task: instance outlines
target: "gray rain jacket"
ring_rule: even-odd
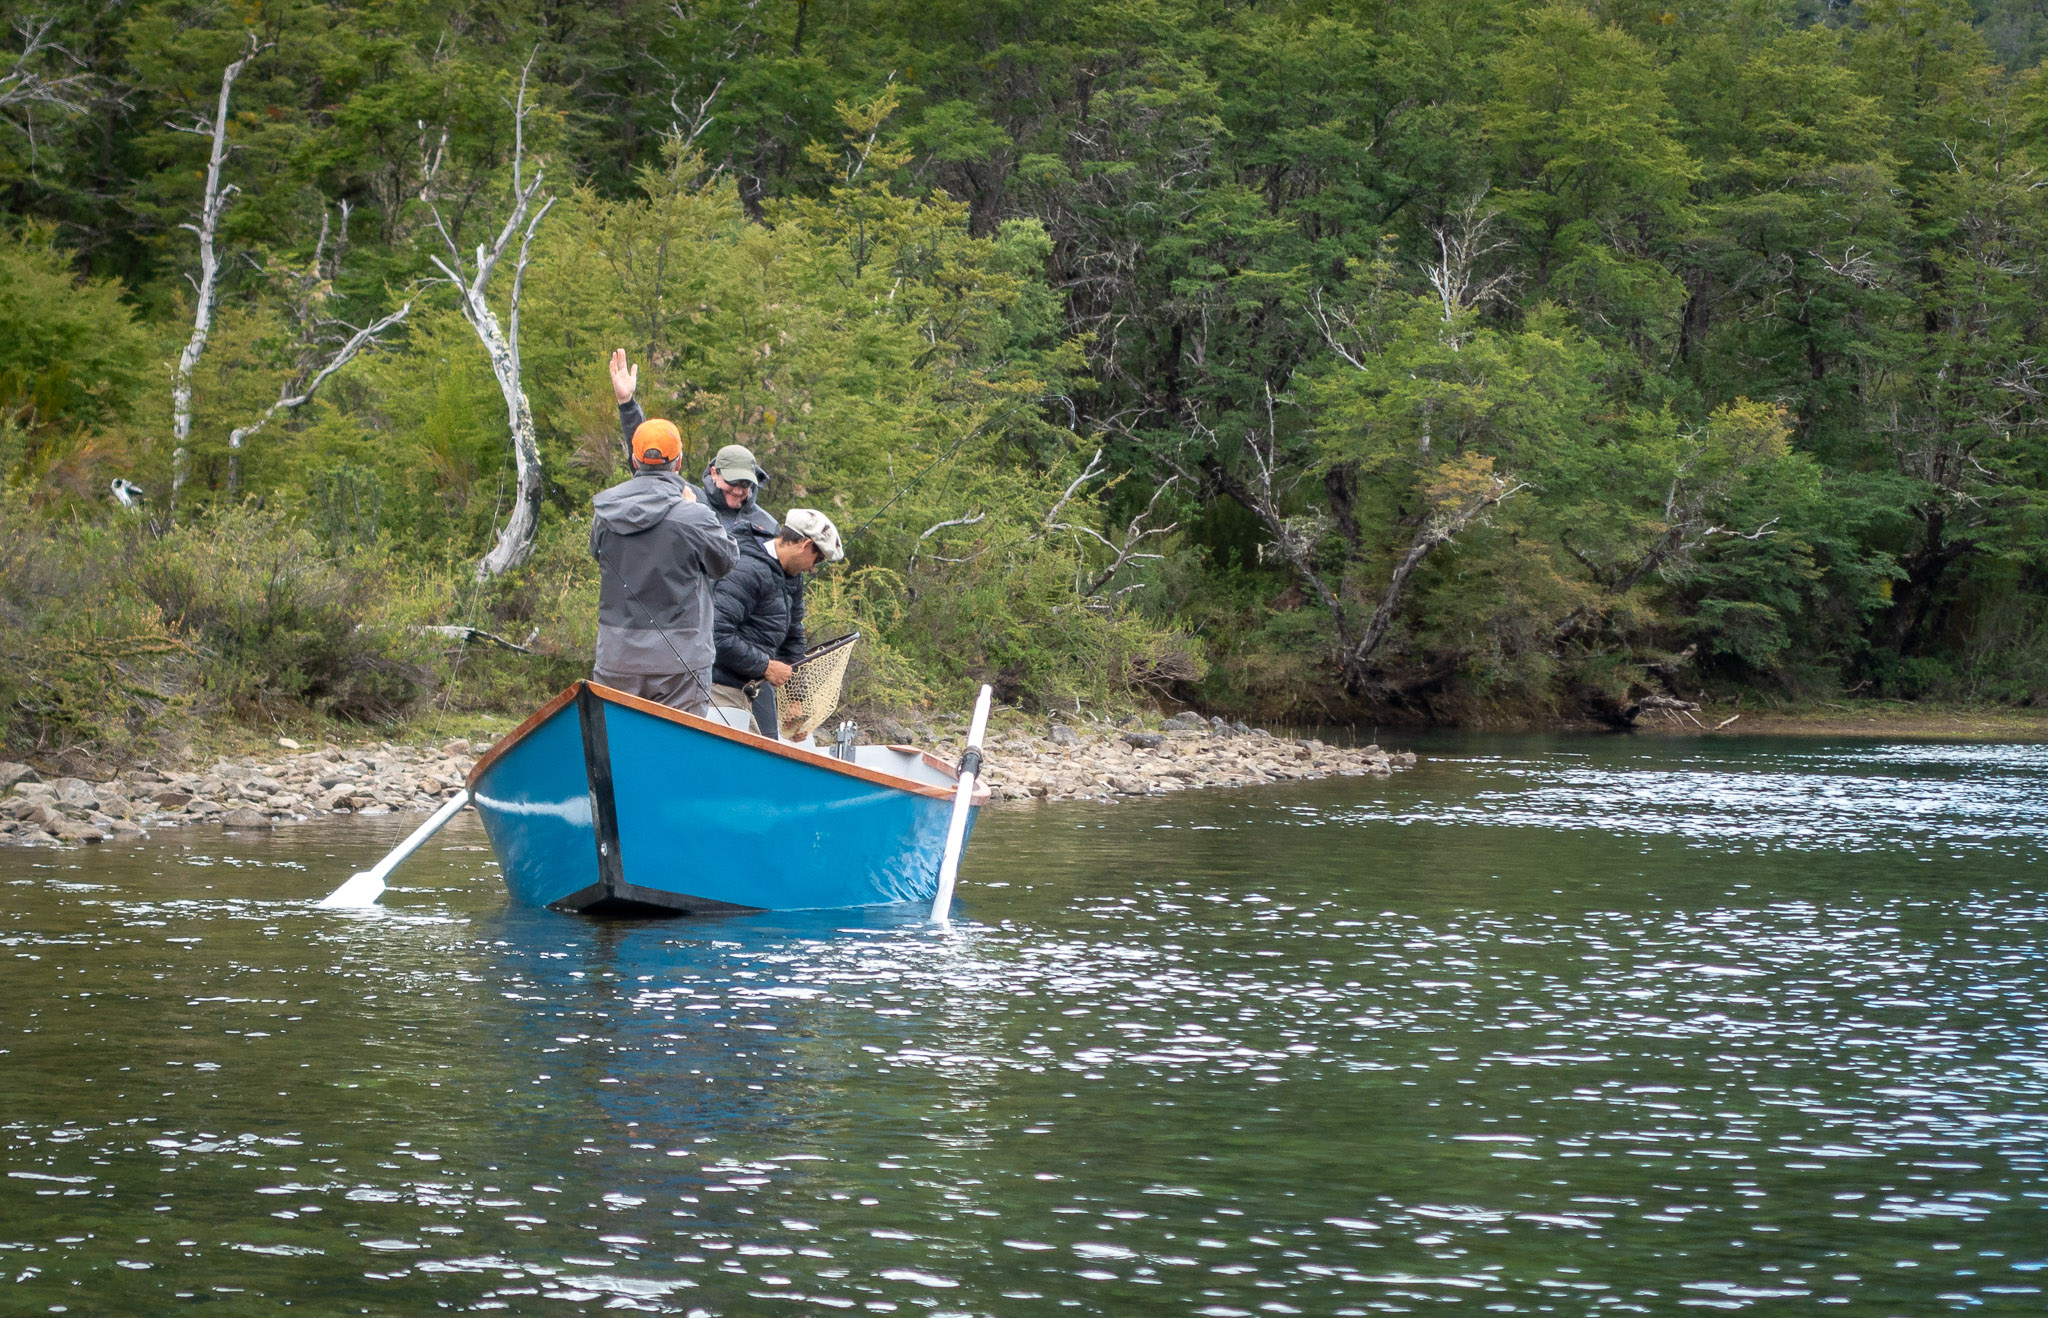
[[[738,548],[703,502],[685,502],[681,476],[666,471],[643,473],[595,495],[590,544],[602,572],[595,668],[602,673],[667,675],[691,672],[705,688],[701,698],[709,699],[709,675],[715,656],[713,633],[713,587],[733,566]]]
[[[737,540],[746,527],[752,527],[755,536],[772,537],[779,532],[780,526],[776,519],[757,503],[758,489],[767,482],[767,474],[756,467],[757,489],[738,509],[727,508],[722,495],[711,486],[708,477],[698,483],[699,494],[729,534]],[[632,435],[646,418],[636,398],[618,405],[622,432],[630,452]]]

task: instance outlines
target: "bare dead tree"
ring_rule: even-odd
[[[1075,593],[1084,608],[1107,610],[1113,603],[1099,598],[1124,569],[1138,562],[1163,560],[1164,554],[1145,551],[1146,543],[1177,530],[1177,522],[1155,527],[1146,525],[1156,515],[1159,502],[1179,480],[1176,475],[1156,487],[1145,508],[1139,511],[1114,539],[1090,526],[1066,520],[1062,516],[1089,482],[1108,474],[1104,449],[1098,448],[1076,477],[1062,491],[1032,531],[1007,544],[1012,550],[1059,535],[1073,538],[1084,558],[1075,575]],[[977,526],[985,521],[985,513],[977,513],[936,522],[922,532],[914,544],[905,569],[907,576],[921,558],[934,563],[959,564],[973,562],[1004,545],[986,542],[962,557],[925,551],[925,543],[935,535],[950,528]],[[1119,588],[1115,598],[1144,587],[1141,582]],[[1108,555],[1108,564],[1101,567],[1097,549]]]
[[[1454,351],[1462,345],[1455,327],[1461,315],[1506,292],[1514,281],[1514,273],[1507,269],[1488,276],[1478,273],[1483,259],[1512,245],[1508,238],[1494,236],[1495,209],[1481,209],[1485,194],[1484,187],[1462,206],[1429,228],[1438,250],[1436,259],[1422,263],[1423,274],[1438,297],[1444,323],[1453,327],[1447,341]]]
[[[321,385],[332,375],[345,366],[366,347],[377,342],[381,335],[404,321],[414,305],[413,299],[409,299],[396,310],[361,328],[343,325],[352,331],[347,338],[301,387],[293,380],[280,389],[280,398],[248,425],[234,429],[230,435],[230,487],[235,488],[239,482],[239,454],[246,441],[261,430],[280,412],[295,410],[311,401]]]
[[[1701,435],[1695,433],[1673,472],[1662,508],[1658,534],[1632,562],[1600,563],[1575,545],[1568,530],[1561,537],[1562,544],[1605,592],[1606,602],[1585,604],[1568,612],[1558,625],[1554,637],[1559,644],[1600,626],[1612,612],[1611,601],[1618,600],[1651,576],[1683,565],[1694,553],[1716,540],[1758,541],[1774,534],[1779,518],[1773,516],[1746,532],[1714,522],[1713,511],[1748,474],[1750,462],[1740,462],[1703,474],[1705,450]]]
[[[943,530],[954,527],[976,526],[985,520],[985,513],[977,512],[965,517],[945,520],[935,523],[920,534],[907,562],[905,571],[907,576],[913,571],[926,540]],[[933,561],[954,564],[969,562],[981,555],[979,551],[965,557],[948,557],[934,553],[930,556]]]
[[[434,227],[447,249],[447,260],[437,253],[430,258],[461,299],[461,310],[485,349],[506,404],[516,469],[514,505],[491,550],[478,562],[478,581],[503,574],[523,563],[531,551],[538,520],[543,477],[533,417],[522,385],[519,346],[520,298],[534,234],[556,199],[548,196],[537,205],[545,173],[536,166],[530,179],[525,175],[524,122],[528,112],[526,92],[533,54],[522,72],[514,114],[515,129],[511,187],[512,207],[493,242],[476,246],[473,258],[465,258],[439,208],[441,175],[446,163],[447,134],[444,130],[438,147],[424,153],[420,200],[428,206]],[[487,297],[491,280],[515,234],[520,237],[505,323],[501,324]]]
[[[1105,449],[1098,447],[1082,471],[1067,487],[1051,507],[1041,523],[1041,532],[1053,529],[1061,513],[1083,485],[1106,471],[1103,462]]]
[[[686,109],[682,103],[683,91],[680,81],[672,90],[668,103],[674,116],[671,129],[674,138],[681,147],[686,149],[693,145],[716,118],[711,112],[713,104],[726,79],[720,78],[706,95],[699,99],[693,107]]]
[[[169,128],[210,138],[211,145],[198,222],[180,225],[199,237],[200,276],[192,281],[196,294],[193,331],[177,360],[173,378],[173,469],[166,521],[174,520],[178,496],[189,474],[189,442],[192,420],[192,377],[210,336],[220,263],[215,245],[221,217],[238,187],[222,180],[222,168],[227,152],[227,130],[229,107],[235,81],[250,62],[268,46],[251,33],[244,54],[224,69],[215,110],[210,119],[203,115],[186,124],[170,123]]]
[[[1508,292],[1516,281],[1516,272],[1508,267],[1489,274],[1481,273],[1487,258],[1512,246],[1510,239],[1495,234],[1498,210],[1482,206],[1485,189],[1429,227],[1438,255],[1419,264],[1420,271],[1437,298],[1442,322],[1448,328],[1444,342],[1455,351],[1463,346],[1464,337],[1458,326],[1464,315]],[[1352,369],[1368,370],[1365,358],[1375,350],[1372,336],[1377,327],[1373,316],[1353,307],[1326,302],[1321,288],[1312,291],[1309,318],[1327,347]]]
[[[301,350],[298,368],[280,388],[278,400],[251,422],[230,432],[229,489],[239,489],[241,452],[246,442],[280,413],[296,410],[311,401],[323,383],[409,316],[416,299],[408,297],[398,309],[362,327],[322,315],[322,309],[339,274],[341,255],[345,249],[351,207],[346,200],[340,203],[341,222],[330,263],[327,252],[331,221],[323,208],[321,229],[309,267],[292,275],[294,314],[300,325]]]
[[[1178,529],[1178,522],[1149,527],[1144,524],[1155,515],[1158,503],[1180,479],[1174,475],[1159,485],[1144,508],[1132,517],[1115,542],[1089,528],[1074,528],[1075,532],[1092,538],[1111,555],[1111,561],[1079,591],[1084,600],[1094,599],[1111,584],[1125,567],[1141,561],[1163,561],[1164,554],[1140,551],[1145,543],[1155,537],[1164,537]],[[1115,593],[1119,596],[1141,588],[1146,583],[1140,582],[1122,588]]]
[[[1058,532],[1071,536],[1078,542],[1089,541],[1110,555],[1110,563],[1092,573],[1076,576],[1076,592],[1083,602],[1094,601],[1125,567],[1138,562],[1163,560],[1163,554],[1142,551],[1147,541],[1173,533],[1178,523],[1149,527],[1144,524],[1156,514],[1158,503],[1180,479],[1177,474],[1156,487],[1146,506],[1132,518],[1115,541],[1092,527],[1061,520],[1061,515],[1086,483],[1106,474],[1105,450],[1099,446],[1079,475],[1064,490],[1041,521],[1039,530],[1026,540],[1040,539]],[[1144,587],[1142,581],[1115,592],[1119,596]],[[1110,608],[1106,602],[1089,607]]]
[[[1280,399],[1268,386],[1266,392],[1266,428],[1247,428],[1242,449],[1249,462],[1249,476],[1239,473],[1216,457],[1217,436],[1195,417],[1190,424],[1212,454],[1200,462],[1201,473],[1217,488],[1259,519],[1271,538],[1273,555],[1285,562],[1331,614],[1340,671],[1347,687],[1355,693],[1367,687],[1373,660],[1386,638],[1404,600],[1409,581],[1428,555],[1483,519],[1494,508],[1531,486],[1527,481],[1494,474],[1489,461],[1464,460],[1463,478],[1424,491],[1428,505],[1406,549],[1392,566],[1376,606],[1362,628],[1354,632],[1354,616],[1343,598],[1344,578],[1333,581],[1318,568],[1314,557],[1332,520],[1320,517],[1290,517],[1282,511],[1286,492],[1280,476],[1276,408]],[[1359,561],[1355,546],[1347,544],[1343,560],[1346,572]],[[1180,475],[1194,479],[1178,457],[1167,456]]]
[[[0,116],[26,137],[32,161],[38,157],[42,142],[36,113],[41,110],[72,117],[86,112],[87,102],[100,91],[100,81],[89,72],[83,59],[49,35],[58,22],[57,18],[33,15],[16,18],[13,31],[22,44],[4,72],[0,72]]]
[[[1341,597],[1313,564],[1313,537],[1304,536],[1282,509],[1286,491],[1281,484],[1276,412],[1277,396],[1269,385],[1264,388],[1267,425],[1263,431],[1247,427],[1241,446],[1250,466],[1249,476],[1238,473],[1217,456],[1222,446],[1214,431],[1191,412],[1187,422],[1211,454],[1198,463],[1202,477],[1260,520],[1270,538],[1273,550],[1330,611],[1340,641],[1349,636],[1346,613]],[[1178,475],[1194,484],[1204,483],[1174,455],[1166,457]]]

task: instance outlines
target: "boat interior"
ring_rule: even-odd
[[[954,771],[916,747],[901,745],[870,745],[856,744],[849,747],[852,763],[925,785],[952,788],[956,781]],[[753,734],[749,711],[713,705],[708,709],[706,717],[739,731]],[[803,740],[783,742],[823,755],[844,759],[834,742],[819,734]]]

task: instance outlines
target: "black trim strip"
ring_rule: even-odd
[[[549,909],[566,913],[576,913],[581,912],[605,900],[607,893],[602,883],[587,886],[548,904]]]
[[[586,775],[592,803],[592,820],[598,861],[599,885],[606,897],[617,897],[625,886],[603,704],[587,682],[579,685],[576,698],[586,766]]]
[[[621,883],[616,890],[607,890],[603,884],[593,884],[550,903],[550,910],[601,917],[669,917],[755,914],[765,909],[722,902]]]
[[[765,908],[730,903],[630,884],[621,883],[613,895],[616,900],[635,904],[662,912],[689,915],[720,915],[757,913]]]

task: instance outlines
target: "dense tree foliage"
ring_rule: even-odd
[[[1608,710],[1645,690],[1710,688],[2048,700],[2047,334],[2048,11],[2036,0],[1713,0],[1687,8],[1572,0],[930,0],[716,0],[535,5],[165,2],[14,6],[0,84],[0,182],[14,226],[0,241],[0,457],[16,515],[116,518],[103,493],[116,475],[146,488],[156,537],[190,536],[254,504],[340,554],[374,552],[411,586],[412,617],[528,631],[567,662],[586,644],[589,571],[573,547],[589,494],[620,469],[603,356],[621,344],[644,364],[644,402],[676,418],[698,453],[744,440],[774,472],[768,504],[820,503],[858,534],[849,567],[822,587],[826,614],[876,634],[872,681],[914,699],[978,675],[1043,705],[1141,687],[1274,712],[1400,707],[1442,718]],[[556,203],[533,229],[510,338],[537,431],[541,524],[530,559],[484,587],[466,584],[517,498],[506,398],[439,265],[508,231],[516,168]],[[173,509],[173,361],[194,336],[213,123],[227,68],[246,56],[221,134],[218,308],[194,373],[189,468]],[[485,296],[509,316],[521,227]],[[411,306],[327,376],[352,334]]]

